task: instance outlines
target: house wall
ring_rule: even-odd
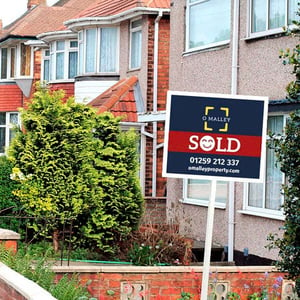
[[[205,50],[192,53],[184,53],[185,43],[185,10],[186,0],[172,1],[171,12],[170,69],[170,90],[196,92],[221,93],[231,94],[231,62],[232,44],[216,49]],[[292,38],[281,35],[249,40],[245,40],[247,31],[247,0],[240,0],[240,19],[239,30],[237,94],[245,95],[267,96],[271,99],[285,99],[285,85],[292,80],[291,69],[283,65],[279,57],[279,50],[294,46],[296,41]],[[245,248],[249,248],[249,253],[273,259],[277,258],[277,252],[265,249],[267,234],[277,232],[282,223],[278,220],[242,214],[243,205],[244,185],[236,182],[234,191],[235,207],[235,249],[242,251]],[[207,208],[199,206],[181,203],[182,195],[182,179],[168,179],[167,219],[171,222],[179,222],[181,232],[197,240],[205,240]],[[225,246],[228,242],[228,203],[225,209],[216,209],[215,214],[213,240]]]

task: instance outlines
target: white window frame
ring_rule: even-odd
[[[42,80],[47,82],[50,81],[51,75],[51,70],[50,53],[50,49],[43,49],[42,52],[42,57],[41,74],[41,78]],[[48,61],[49,67],[48,65],[49,71],[48,78],[49,79],[45,78],[45,61]]]
[[[190,30],[189,26],[190,22],[190,10],[192,6],[197,5],[208,1],[210,0],[194,0],[194,2],[190,4],[190,0],[186,0],[186,8],[187,6],[186,13],[186,22],[185,29],[186,35],[185,48],[185,52],[192,52],[205,49],[212,48],[213,48],[226,45],[230,43],[230,39],[225,40],[213,43],[208,44],[203,46],[194,47],[190,47],[189,45],[190,39]],[[231,6],[230,9],[231,11]]]
[[[284,31],[283,27],[273,28],[275,29],[269,29],[269,18],[270,0],[259,0],[262,1],[267,1],[268,3],[266,13],[266,25],[267,27],[265,31],[256,32],[252,32],[252,23],[253,17],[252,19],[253,7],[253,0],[248,0],[248,19],[247,26],[248,38],[256,38],[271,35],[283,33]],[[285,22],[284,27],[293,26],[289,24],[288,23],[288,1],[290,0],[285,0]],[[296,3],[296,7],[298,7],[297,5]]]
[[[58,40],[51,42],[50,47],[50,72],[49,77],[51,82],[72,81],[74,81],[74,78],[69,78],[69,54],[72,52],[77,52],[78,54],[78,41],[75,39],[68,39],[66,40]],[[58,79],[56,75],[56,69],[57,63],[56,65],[57,54],[58,54],[63,52],[64,56],[64,61],[63,78]],[[58,43],[63,41],[64,45],[64,49],[58,50],[57,49],[57,43]],[[77,43],[77,47],[71,47],[71,42],[75,42]],[[74,76],[77,76],[78,72],[78,65],[77,67],[77,74]],[[78,63],[78,59],[77,57],[77,61]]]
[[[142,36],[142,18],[140,18],[138,19],[131,20],[130,25],[130,42],[129,61],[129,69],[132,70],[138,69],[141,67],[142,55],[142,38],[141,41],[138,55],[139,57],[139,65],[137,66],[132,66],[132,62],[133,48],[132,49],[133,34],[137,32],[140,32]],[[139,22],[141,23],[139,26],[133,27],[133,25],[135,22]]]
[[[88,28],[78,32],[78,75],[90,75],[94,74],[101,75],[115,75],[119,74],[119,58],[120,52],[119,48],[120,42],[120,28],[116,26],[101,26],[103,27],[92,28]],[[116,53],[116,70],[112,72],[101,72],[100,69],[100,58],[101,52],[100,54],[101,48],[100,42],[101,40],[101,29],[103,29],[104,28],[115,28],[117,29],[117,33],[116,40],[117,38]],[[95,59],[94,64],[96,71],[94,72],[87,72],[86,69],[86,31],[90,29],[96,29],[96,33],[95,54]]]
[[[21,75],[21,42],[19,45],[13,46],[1,47],[0,50],[0,81],[10,81],[15,79],[16,78],[31,78],[33,73],[33,51],[32,47],[28,46],[25,44],[26,47],[30,47],[30,71],[29,75]],[[6,65],[7,63],[6,70],[6,76],[5,78],[1,78],[2,68],[2,53],[3,49],[7,49],[7,56]],[[11,53],[13,48],[15,52],[14,63],[14,76],[11,76],[11,61],[12,57]]]
[[[5,152],[8,147],[9,147],[10,141],[10,131],[15,125],[20,126],[20,116],[19,112],[13,111],[9,112],[0,112],[1,113],[5,113],[5,120],[6,118],[5,124],[1,125],[0,123],[0,128],[5,128],[5,139],[4,152],[0,152],[0,155],[5,155]],[[17,124],[11,124],[10,122],[10,118],[11,114],[17,114],[18,118]]]
[[[190,204],[194,205],[203,206],[207,207],[209,204],[209,200],[203,199],[197,199],[189,198],[188,195],[188,180],[190,179],[183,179],[183,198],[181,202],[186,204]],[[229,197],[229,182],[223,182],[223,180],[221,184],[227,184],[227,194],[225,204],[224,202],[220,202],[216,199],[215,203],[215,207],[217,208],[224,209],[226,208],[226,202],[228,201]],[[221,182],[217,181],[217,191],[218,189],[218,185]]]
[[[251,206],[248,204],[249,194],[249,184],[252,184],[250,183],[244,183],[243,207],[243,210],[238,212],[245,214],[274,219],[283,220],[284,220],[283,209],[277,210],[270,209],[263,207],[262,208]],[[264,179],[263,186],[263,197],[262,202],[263,200],[263,206],[265,206],[266,200],[266,167],[265,169]],[[288,115],[283,113],[279,114],[273,114],[269,116],[283,116],[283,129],[285,128],[288,117]],[[282,184],[283,184],[287,181],[283,173],[282,176]],[[282,194],[281,199],[281,203],[282,205],[284,201],[284,197]],[[267,158],[266,160],[265,164],[266,162],[267,164]]]

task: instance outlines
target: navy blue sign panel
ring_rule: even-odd
[[[223,180],[248,181],[257,182],[262,181],[265,156],[266,125],[268,101],[268,97],[238,96],[219,94],[203,94],[176,92],[169,91],[168,94],[163,171],[163,175],[168,177],[195,178],[215,178]]]

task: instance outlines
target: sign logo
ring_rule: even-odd
[[[163,175],[168,177],[224,179],[236,181],[258,182],[262,181],[264,169],[266,128],[268,100],[266,97],[238,96],[219,94],[205,94],[168,91],[165,139],[163,169]]]

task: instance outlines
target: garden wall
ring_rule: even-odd
[[[172,300],[180,299],[182,292],[190,293],[192,297],[189,299],[200,299],[202,271],[202,267],[198,266],[169,266],[153,267],[149,266],[145,267],[126,265],[76,265],[78,266],[57,266],[53,268],[59,278],[64,274],[79,273],[79,277],[82,284],[90,283],[88,289],[93,297],[100,300],[119,299],[123,300],[134,299],[148,300],[149,299]],[[293,287],[293,283],[283,279],[285,274],[276,271],[273,267],[246,267],[224,266],[222,267],[212,267],[210,278],[211,287],[210,292],[214,291],[217,296],[216,300],[225,299],[225,296],[229,291],[238,293],[243,300],[249,299],[249,295],[255,292],[260,292],[264,289],[268,290],[269,296],[273,295],[278,297],[275,299],[292,299]]]

